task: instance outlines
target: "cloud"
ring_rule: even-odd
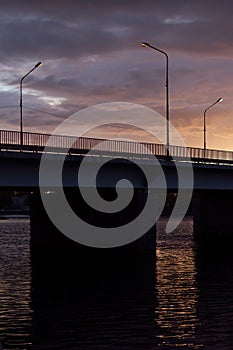
[[[101,54],[132,48],[141,40],[160,42],[162,46],[166,46],[168,50],[172,50],[200,55],[218,53],[232,54],[231,35],[231,16],[232,4],[230,0],[224,0],[220,3],[215,1],[183,1],[179,0],[154,2],[148,1],[141,2],[137,1],[123,1],[111,2],[102,0],[97,3],[93,1],[69,1],[63,2],[51,0],[46,4],[26,1],[13,1],[1,7],[3,20],[0,25],[1,58],[21,57],[28,58],[35,55],[48,59],[80,57],[90,54]]]
[[[165,95],[164,57],[151,49],[139,47],[142,41],[147,41],[169,53],[169,83],[171,119],[184,133],[191,128],[199,127],[197,115],[201,115],[204,107],[219,97],[223,97],[227,107],[227,113],[231,124],[232,103],[231,98],[233,92],[231,79],[232,63],[232,0],[213,1],[175,0],[141,1],[137,0],[101,1],[52,0],[40,2],[25,0],[13,0],[1,2],[0,41],[1,79],[0,107],[18,105],[19,79],[39,61],[43,61],[43,66],[24,80],[24,101],[26,106],[33,109],[25,111],[25,119],[27,127],[50,130],[58,124],[62,119],[86,106],[113,101],[121,101],[138,103],[153,108],[164,115]],[[7,125],[18,127],[17,118],[6,111],[7,118],[1,113],[1,121],[8,119]],[[186,139],[192,143],[192,138]]]

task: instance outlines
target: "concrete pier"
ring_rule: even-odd
[[[141,238],[125,246],[107,249],[101,248],[95,248],[84,246],[69,239],[56,228],[50,220],[44,208],[41,200],[39,191],[34,191],[31,197],[31,254],[33,273],[37,275],[35,280],[38,281],[40,277],[44,280],[47,275],[48,283],[52,281],[56,274],[62,275],[63,281],[69,274],[69,270],[73,274],[74,265],[79,279],[87,276],[90,281],[90,273],[96,280],[102,275],[114,275],[121,274],[128,270],[134,273],[138,277],[142,271],[142,279],[147,277],[143,277],[145,269],[145,264],[152,263],[152,266],[148,267],[148,271],[154,270],[155,260],[156,236],[156,230],[155,226]],[[126,222],[125,214],[129,218],[133,218],[140,210],[141,205],[146,198],[146,193],[139,191],[135,194],[134,202],[127,210],[124,215],[112,215],[108,220],[105,213],[99,220],[92,210],[87,208],[84,204],[78,191],[76,189],[67,191],[66,195],[72,207],[76,211],[86,220],[93,224],[100,223],[106,227],[122,224]],[[110,189],[102,189],[102,195],[106,198],[110,198],[114,195]]]
[[[233,224],[232,195],[233,195],[232,191],[221,191],[201,191],[193,195],[193,206],[194,228],[194,235],[196,240],[210,245],[223,246],[223,245],[227,246],[229,243],[231,248],[231,242],[233,245]]]
[[[32,290],[31,294],[33,313],[33,327],[34,331],[32,341],[35,347],[49,346],[57,348],[63,344],[70,344],[70,348],[75,349],[86,344],[86,348],[94,349],[106,343],[107,348],[111,347],[110,342],[118,336],[124,344],[130,337],[137,340],[137,344],[143,348],[146,333],[152,344],[155,340],[154,310],[156,305],[155,285],[156,281],[155,260],[155,228],[136,242],[123,247],[106,249],[83,246],[69,239],[56,229],[49,219],[42,205],[39,192],[35,190],[31,197],[31,256]],[[78,193],[70,192],[66,194],[72,206],[79,207],[79,214],[94,223],[99,222],[96,217],[85,209]],[[119,215],[114,221],[112,217],[109,222],[105,221],[105,227],[120,220]],[[140,310],[144,310],[145,314],[149,315],[142,324]],[[102,195],[109,198],[113,195],[104,189]],[[130,209],[133,218],[133,211],[138,212],[135,205]],[[146,194],[138,193],[136,197],[142,197]],[[149,241],[151,245],[149,250]]]

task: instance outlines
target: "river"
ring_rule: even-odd
[[[165,233],[166,218],[161,219],[157,225],[157,247],[154,253],[155,267],[150,276],[150,280],[146,279],[140,284],[140,288],[121,275],[105,277],[95,286],[88,285],[78,289],[66,281],[66,289],[44,285],[43,288],[32,285],[32,270],[30,256],[30,224],[27,218],[13,218],[0,221],[0,339],[3,349],[26,350],[62,349],[66,350],[83,349],[119,350],[186,349],[206,349],[233,350],[233,265],[231,254],[220,258],[217,254],[208,258],[200,251],[193,239],[193,226],[192,217],[187,217],[173,233]],[[64,284],[61,279],[58,284]],[[145,263],[142,268],[147,268]]]

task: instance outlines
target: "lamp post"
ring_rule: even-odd
[[[40,62],[38,62],[30,71],[21,78],[20,83],[20,145],[22,150],[23,142],[23,98],[22,94],[23,80],[32,72],[37,68],[41,66],[43,64]]]
[[[166,52],[151,45],[148,43],[144,42],[140,45],[144,47],[149,47],[165,55],[165,83],[166,101],[166,143],[167,153],[167,157],[169,157],[169,153],[170,143],[169,139],[170,135],[169,128],[169,76],[168,72],[169,68],[169,61],[168,56]]]
[[[204,157],[205,159],[206,151],[206,114],[207,110],[208,110],[212,107],[218,103],[223,101],[223,98],[219,98],[219,99],[205,109],[204,114],[204,131],[203,129],[204,133]]]

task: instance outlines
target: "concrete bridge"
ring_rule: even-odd
[[[87,161],[85,179],[80,186],[92,187],[91,177],[96,168],[101,162],[105,162],[104,169],[96,179],[96,186],[104,191],[111,200],[111,190],[115,188],[116,182],[123,178],[127,178],[132,183],[135,190],[142,193],[148,189],[160,190],[164,186],[155,175],[148,184],[142,173],[134,164],[135,160],[138,165],[149,171],[155,167],[162,168],[166,180],[165,184],[167,192],[175,192],[189,190],[190,183],[180,181],[177,170],[184,175],[187,171],[187,177],[192,166],[194,177],[193,188],[193,208],[195,233],[197,237],[215,237],[219,235],[233,235],[233,224],[231,219],[233,191],[233,152],[217,150],[205,150],[198,148],[175,146],[170,146],[168,158],[165,146],[160,144],[98,139],[92,138],[79,138],[64,136],[23,132],[23,145],[20,141],[20,133],[15,131],[0,130],[0,159],[1,165],[0,188],[29,190],[35,194],[38,201],[39,173],[41,158],[45,158],[47,169],[47,175],[46,180],[43,184],[44,190],[55,190],[58,185],[56,178],[57,165],[64,161],[62,186],[71,191],[80,187],[77,174],[84,156]],[[158,163],[154,164],[152,155],[156,156]],[[44,150],[49,139],[51,141],[48,149]],[[87,153],[94,148],[91,154]],[[155,170],[156,175],[159,171]]]

